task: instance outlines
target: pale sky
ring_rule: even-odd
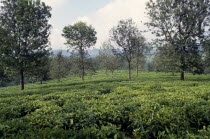
[[[53,27],[51,31],[50,41],[51,43],[51,48],[56,49],[67,49],[67,45],[64,45],[65,39],[61,36],[64,26],[71,25],[78,21],[85,21],[88,25],[90,24],[96,29],[98,38],[97,43],[93,48],[100,48],[102,42],[107,40],[109,36],[109,32],[112,27],[117,25],[118,21],[122,19],[126,19],[131,18],[135,21],[141,31],[147,29],[147,28],[143,23],[148,20],[147,17],[145,7],[147,0],[41,0],[52,7],[52,17],[50,21]],[[150,40],[151,35],[145,34],[145,37]]]

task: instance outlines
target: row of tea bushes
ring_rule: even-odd
[[[178,80],[171,81],[166,79],[160,80],[158,74],[149,74],[141,77],[139,80],[127,81],[123,78],[115,79],[105,79],[100,75],[96,75],[94,79],[83,82],[76,80],[66,80],[66,82],[57,83],[52,81],[44,85],[28,85],[30,89],[23,92],[19,92],[12,88],[7,88],[5,92],[1,93],[0,106],[0,138],[92,138],[156,138],[210,138],[210,90],[208,85],[210,81],[193,81],[194,75],[191,80],[182,82]],[[144,80],[149,78],[151,80]]]

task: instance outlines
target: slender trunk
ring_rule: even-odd
[[[183,54],[181,56],[181,65],[182,63],[181,68],[180,79],[183,80],[185,80],[184,72],[185,70],[184,71],[185,67],[185,58]]]
[[[131,80],[131,62],[128,62],[128,80]]]
[[[138,77],[139,73],[139,66],[137,64],[136,69],[136,77]]]
[[[59,57],[58,64],[58,82],[60,82],[61,77],[60,73],[61,75],[61,62]]]
[[[107,67],[105,71],[106,75],[108,75],[108,72]]]
[[[181,78],[179,79],[184,80],[185,80],[184,71],[181,71]]]
[[[139,59],[137,57],[136,66],[136,77],[138,77],[139,73]]]
[[[20,72],[20,78],[21,76],[20,80],[20,84],[21,90],[24,90],[24,73],[22,69]]]
[[[82,79],[84,82],[85,71],[84,64],[84,60],[82,63]]]
[[[80,65],[81,63],[80,68],[80,72],[82,80],[84,81],[85,71],[85,67],[84,63],[85,65],[84,61],[85,55],[85,50],[83,49],[83,45],[81,41],[80,48],[79,47],[80,51],[79,49],[80,57],[80,63],[81,61]]]
[[[81,44],[80,51],[80,61],[81,59],[80,63],[81,61],[80,65],[81,63],[80,68],[81,78],[84,82],[85,71],[84,62],[84,57],[85,53],[82,47],[82,46]]]
[[[81,77],[84,82],[85,71],[84,62],[84,57],[82,53],[81,58]]]

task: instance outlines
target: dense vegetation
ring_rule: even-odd
[[[57,80],[45,82],[42,86],[40,83],[32,84],[27,84],[25,91],[18,91],[18,86],[10,87],[0,88],[0,138],[116,138],[198,138],[210,138],[210,93],[209,86],[210,82],[209,75],[196,75],[186,74],[186,81],[180,81],[178,73],[174,75],[162,73],[141,73],[140,78],[135,78],[133,73],[133,81],[127,81],[127,71],[120,71],[116,72],[112,75],[107,76],[103,70],[94,75],[86,77],[86,81],[82,81],[77,77],[63,78],[59,84]]]
[[[60,51],[56,57],[50,57],[50,47],[49,38],[51,26],[49,23],[51,16],[51,7],[39,0],[2,0],[0,8],[0,87],[16,84],[19,82],[21,90],[24,90],[24,84],[29,82],[40,81],[45,81],[51,79],[55,79],[60,80],[60,78],[73,74],[79,75],[83,81],[86,75],[90,70],[94,73],[96,70],[100,69],[113,72],[118,69],[128,69],[128,79],[131,80],[130,73],[132,69],[136,68],[136,77],[147,62],[149,71],[154,70],[164,72],[180,73],[180,79],[184,81],[186,72],[197,74],[201,74],[209,72],[210,42],[210,11],[209,0],[185,0],[181,1],[173,0],[151,0],[146,3],[146,13],[149,19],[147,22],[143,22],[149,27],[144,31],[139,28],[132,18],[120,20],[117,25],[112,27],[109,33],[108,40],[103,43],[100,50],[100,55],[91,59],[88,54],[88,49],[90,49],[97,43],[97,32],[93,26],[80,20],[72,25],[64,26],[62,35],[66,41],[65,43],[72,57],[65,58]],[[145,32],[149,32],[156,35],[155,41],[147,42],[152,38],[145,38]],[[149,63],[147,56],[154,47],[153,61]]]
[[[102,43],[99,55],[92,57],[87,52],[97,43],[97,32],[93,26],[81,21],[64,27],[62,35],[66,40],[66,44],[70,57],[64,57],[61,50],[56,54],[50,54],[50,47],[49,38],[51,26],[49,22],[51,15],[51,7],[39,0],[0,0],[0,103],[0,138],[115,138],[210,138],[210,92],[209,88],[210,80],[209,74],[203,75],[210,72],[210,0],[151,0],[147,2],[146,7],[149,20],[146,24],[148,28],[144,31],[140,30],[136,23],[130,18],[119,21],[110,31],[108,40]],[[152,38],[145,38],[145,31],[156,35],[155,41],[147,42]],[[9,85],[19,85],[22,91],[18,91],[17,86]],[[144,71],[157,71],[153,72],[141,72]]]

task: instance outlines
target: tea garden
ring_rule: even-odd
[[[186,81],[180,81],[178,73],[174,75],[162,73],[142,73],[138,79],[133,76],[133,81],[128,81],[126,75],[126,71],[119,71],[111,75],[106,75],[103,71],[99,71],[96,75],[88,76],[85,81],[81,81],[78,77],[63,78],[59,84],[57,80],[48,81],[41,85],[40,83],[32,84],[27,84],[25,91],[19,91],[18,86],[0,88],[0,138],[88,138],[92,139],[96,138],[112,138],[116,139],[123,138],[189,138],[210,138],[210,75],[196,75],[186,74]]]

